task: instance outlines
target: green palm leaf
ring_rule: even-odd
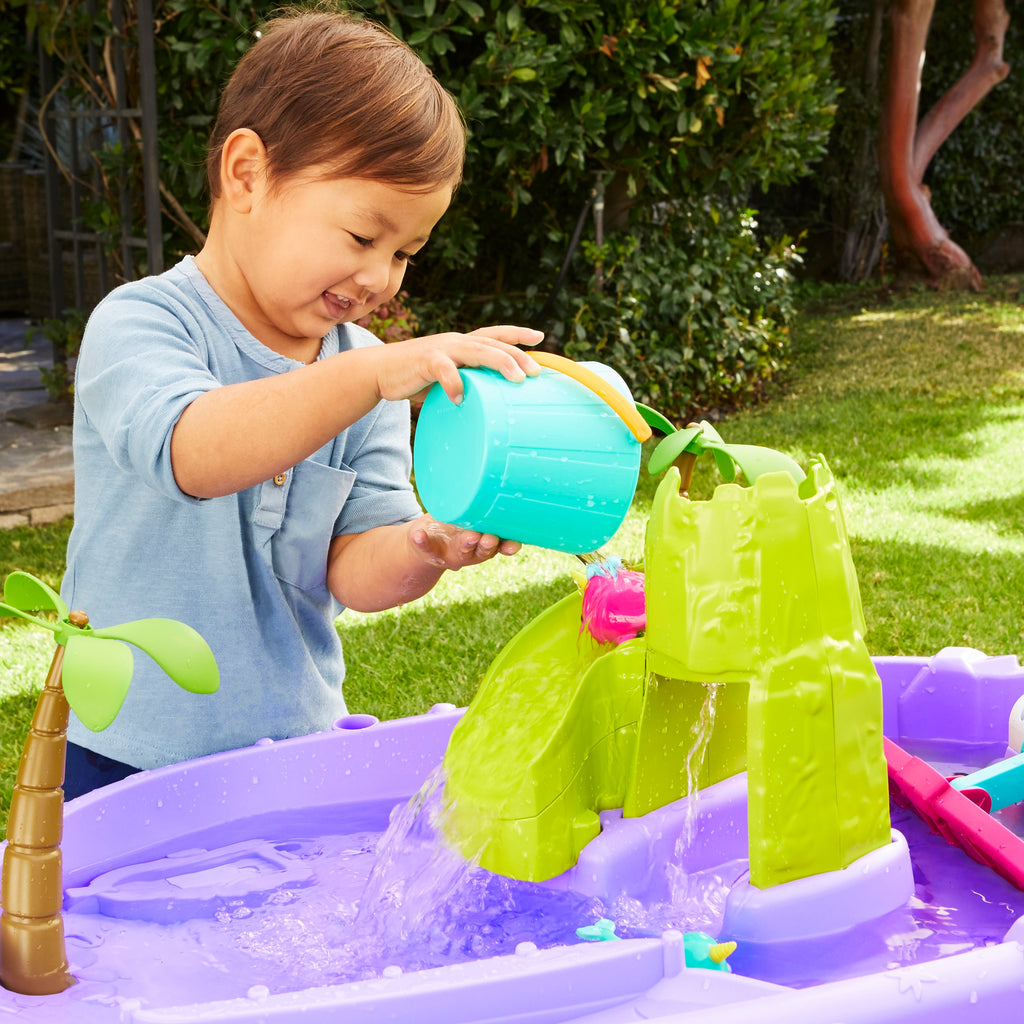
[[[640,403],[636,403],[637,410],[648,425],[666,435],[673,435],[676,431],[675,425],[659,412],[648,406]]]
[[[796,462],[782,452],[762,446],[735,444],[729,444],[725,449],[727,453],[735,462],[749,482],[753,483],[759,476],[772,472],[787,472],[798,485],[805,479],[805,474]]]
[[[4,585],[4,603],[22,611],[55,611],[60,619],[66,618],[69,613],[67,606],[56,592],[42,581],[22,571],[13,571],[6,578]]]
[[[656,475],[664,471],[685,451],[698,455],[710,450],[721,476],[727,481],[735,480],[737,467],[751,484],[760,476],[772,472],[787,472],[798,485],[805,479],[805,473],[793,459],[776,450],[761,446],[726,443],[710,423],[703,421],[699,427],[689,427],[666,436],[655,449],[648,463],[649,472]]]
[[[63,689],[69,705],[85,726],[95,732],[105,730],[116,718],[127,694],[133,672],[133,657],[130,648],[119,642],[100,638],[83,632],[70,636],[66,644],[62,675]]]
[[[658,475],[667,469],[701,434],[701,427],[688,427],[668,435],[657,445],[648,462],[648,471],[653,475]]]
[[[150,618],[92,631],[92,637],[121,640],[132,644],[145,652],[181,687],[193,693],[211,693],[217,691],[219,684],[219,673],[212,651],[199,633],[186,624],[175,620],[160,618]]]
[[[6,578],[0,611],[7,611],[55,633],[57,643],[66,646],[62,674],[63,688],[69,704],[81,721],[94,732],[107,728],[119,712],[127,693],[133,673],[134,661],[128,643],[147,653],[180,687],[194,693],[214,693],[219,687],[219,673],[212,651],[199,633],[188,625],[174,620],[159,618],[145,619],[93,631],[84,616],[78,622],[57,593],[45,583],[26,573],[15,570]],[[32,610],[55,611],[59,621],[53,624],[27,613]]]

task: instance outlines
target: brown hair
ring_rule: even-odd
[[[416,190],[450,183],[453,191],[461,179],[466,138],[465,124],[453,97],[440,85],[420,58],[402,41],[377,24],[342,12],[304,12],[279,16],[268,23],[257,42],[241,59],[224,90],[209,144],[206,174],[213,199],[220,193],[220,157],[225,140],[235,130],[248,127],[260,137],[268,154],[268,176],[277,183],[313,165],[325,164],[331,176],[361,178]]]

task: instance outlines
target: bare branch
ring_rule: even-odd
[[[916,176],[921,179],[935,152],[963,119],[1009,72],[1009,65],[1002,59],[1005,35],[1010,19],[1004,0],[974,0],[974,32],[976,48],[973,60],[967,71],[940,99],[922,119],[917,131],[913,154],[913,165]]]
[[[891,47],[888,82],[880,134],[880,181],[889,219],[890,231],[898,260],[904,264],[916,261],[935,285],[981,289],[981,276],[968,256],[949,236],[932,211],[929,192],[923,183],[923,169],[928,163],[920,164],[917,155],[934,150],[958,122],[963,113],[947,128],[933,112],[924,144],[918,142],[918,105],[926,42],[935,0],[893,0],[891,19]],[[976,0],[976,15],[992,15],[1005,10],[1002,0]],[[963,103],[970,90],[953,90],[954,99],[945,105],[946,114],[955,113],[954,103]],[[987,24],[985,17],[976,17],[976,31]],[[942,115],[941,103],[934,108]]]

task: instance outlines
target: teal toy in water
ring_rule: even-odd
[[[720,942],[712,936],[703,932],[686,932],[683,937],[684,961],[687,968],[705,969],[731,973],[731,968],[726,959],[738,948],[735,941]],[[584,941],[591,942],[610,941],[620,939],[616,932],[616,922],[607,918],[601,918],[593,924],[576,928],[576,936]]]
[[[726,959],[737,949],[737,943],[733,941],[722,943],[717,941],[714,937],[702,932],[689,932],[684,934],[684,956],[687,967],[713,970],[731,973],[731,968]]]
[[[577,937],[585,941],[608,941],[620,939],[615,933],[616,927],[615,922],[607,918],[601,918],[595,924],[580,927],[576,929]]]

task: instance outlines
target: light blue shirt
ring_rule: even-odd
[[[326,558],[331,537],[412,519],[422,514],[410,484],[409,404],[384,402],[309,458],[280,477],[228,496],[203,501],[187,496],[176,486],[170,460],[170,435],[183,410],[202,393],[223,385],[273,376],[302,365],[258,343],[217,296],[190,257],[166,273],[119,287],[99,304],[89,319],[77,367],[74,426],[75,516],[61,596],[71,608],[85,611],[96,629],[150,616],[178,619],[197,629],[211,646],[220,670],[220,690],[212,696],[182,691],[143,653],[135,648],[135,676],[119,716],[105,732],[92,733],[73,717],[68,736],[75,742],[135,767],[148,768],[250,744],[263,737],[283,738],[325,729],[346,710],[341,688],[346,668],[334,620],[343,609],[326,587]],[[324,338],[320,357],[381,343],[360,328],[345,324]]]

